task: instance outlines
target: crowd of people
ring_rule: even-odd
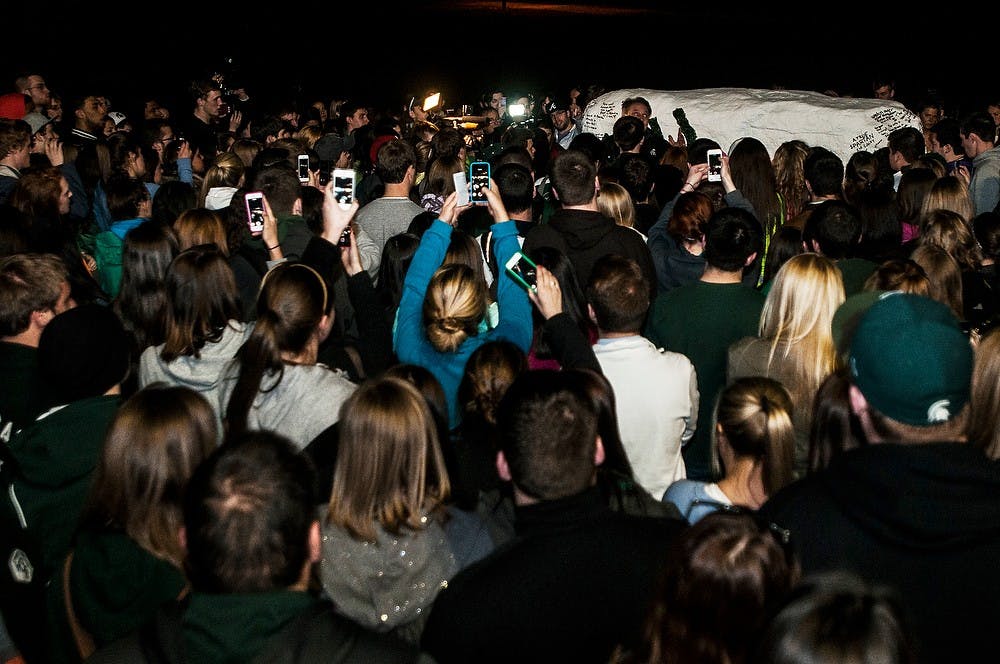
[[[628,97],[608,136],[583,131],[581,112],[601,90],[581,84],[561,94],[516,97],[491,89],[457,118],[414,96],[397,110],[370,107],[360,100],[271,101],[212,76],[191,81],[188,107],[168,108],[156,98],[111,101],[98,90],[61,98],[38,72],[25,72],[0,99],[0,535],[6,567],[0,578],[0,662],[294,661],[748,663],[874,661],[904,664],[982,659],[992,647],[990,620],[999,607],[1000,501],[1000,275],[1000,102],[953,118],[933,99],[913,106],[924,127],[893,130],[882,148],[841,158],[824,146],[792,138],[771,153],[752,135],[727,146],[655,117],[646,98]],[[481,204],[468,203],[470,164],[490,164]],[[522,253],[534,270],[514,280],[507,267]],[[708,152],[722,150],[720,180],[709,179]],[[871,94],[891,100],[892,82],[878,80]]]

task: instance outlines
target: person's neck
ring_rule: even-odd
[[[512,212],[508,211],[511,220],[531,223],[534,221],[532,211],[530,209],[526,210]]]
[[[407,198],[410,190],[410,185],[405,181],[401,183],[386,183],[383,196],[386,197]]]
[[[736,271],[725,271],[710,265],[706,264],[704,272],[700,279],[701,282],[721,284],[742,283],[742,270]]]
[[[10,343],[14,343],[31,347],[37,348],[39,344],[41,333],[41,329],[37,329],[30,325],[27,329],[15,335],[0,337],[0,341]]]
[[[839,196],[836,194],[830,194],[828,195],[813,195],[811,202],[814,203],[821,203],[830,200],[839,200]]]
[[[596,197],[587,202],[583,204],[577,205],[569,205],[563,204],[562,209],[569,210],[600,211],[596,202]]]
[[[200,108],[194,109],[193,115],[198,119],[206,124],[211,124],[212,118],[207,112]]]
[[[718,487],[730,500],[733,504],[757,509],[767,500],[768,496],[763,486],[762,471],[762,464],[755,459],[743,456],[735,458],[731,468],[727,470],[725,477],[718,482]]]
[[[599,328],[598,331],[598,337],[601,339],[613,339],[637,336],[637,335],[641,334],[637,331],[620,331],[616,332],[612,331],[606,331]]]

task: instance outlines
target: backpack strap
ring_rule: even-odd
[[[78,621],[74,610],[70,588],[70,573],[74,551],[71,550],[65,560],[62,572],[62,582],[66,614],[72,633],[74,642],[81,659],[85,660],[95,652],[96,648],[93,638]]]

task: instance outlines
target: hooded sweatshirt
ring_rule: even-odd
[[[598,211],[574,209],[560,209],[553,213],[548,223],[537,226],[528,233],[524,240],[523,251],[529,255],[536,247],[547,246],[561,250],[573,264],[581,288],[585,288],[594,264],[607,253],[620,254],[637,262],[651,286],[651,297],[655,296],[657,280],[650,251],[641,235],[629,228],[618,225]]]
[[[70,586],[74,611],[81,625],[93,638],[96,646],[100,647],[131,632],[152,618],[159,606],[178,597],[185,587],[186,581],[182,571],[170,563],[152,555],[123,533],[115,531],[99,532],[86,529],[79,533],[74,547],[70,578]],[[49,613],[53,618],[50,624],[49,662],[79,662],[66,613],[63,583],[49,583],[48,591]]]
[[[133,219],[115,221],[111,224],[109,229],[98,233],[95,239],[95,253],[94,257],[97,264],[97,277],[102,288],[112,299],[117,295],[121,284],[124,241],[125,234],[147,220],[141,217]]]
[[[788,530],[805,574],[836,568],[849,568],[871,582],[888,585],[899,593],[910,616],[922,662],[975,661],[995,648],[995,616],[1000,614],[1000,565],[1000,465],[986,458],[978,448],[963,443],[911,444],[883,443],[849,451],[835,458],[827,470],[786,486],[760,509],[763,516]]]
[[[206,343],[199,353],[200,357],[190,355],[178,357],[167,363],[161,357],[163,345],[146,348],[140,356],[139,365],[139,388],[156,381],[163,381],[169,384],[189,387],[206,397],[218,413],[222,412],[220,408],[219,393],[223,374],[227,366],[252,331],[252,326],[239,321],[230,320],[219,341]]]
[[[265,376],[248,414],[248,429],[262,428],[278,431],[292,441],[299,449],[303,449],[317,436],[339,420],[341,406],[357,387],[344,373],[321,364],[310,365],[286,365],[280,377],[276,374]],[[239,365],[235,362],[227,371],[219,392],[219,414],[224,414],[238,377]]]

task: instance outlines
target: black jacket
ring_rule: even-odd
[[[920,662],[980,661],[983,654],[995,650],[995,619],[1000,610],[1000,467],[971,445],[956,443],[932,444],[877,444],[853,450],[835,458],[827,470],[789,485],[761,507],[760,514],[789,530],[804,573],[847,567],[872,582],[887,584],[898,591],[910,614],[921,651]]]
[[[548,222],[532,229],[525,238],[523,251],[530,256],[535,247],[546,246],[553,247],[563,252],[573,265],[581,287],[585,289],[594,264],[606,254],[614,253],[636,260],[651,285],[651,300],[655,298],[657,279],[650,251],[641,235],[632,229],[615,224],[611,219],[596,211],[569,209],[561,209],[554,212]]]
[[[649,598],[670,547],[687,523],[680,519],[636,517],[610,511],[597,488],[567,498],[515,509],[516,537],[486,558],[458,573],[436,599],[423,634],[422,646],[437,662],[596,662],[605,663],[618,642],[633,647],[639,640]]]

